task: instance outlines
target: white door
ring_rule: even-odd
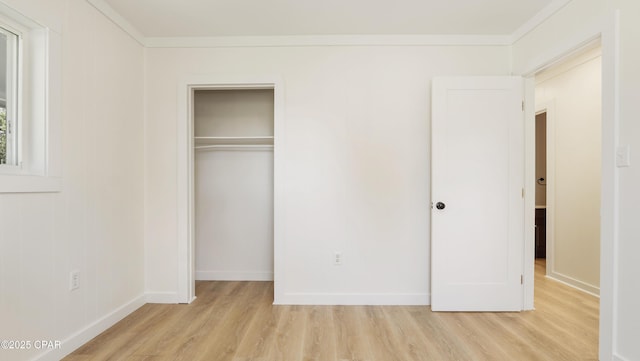
[[[524,201],[522,191],[524,183],[523,83],[520,77],[447,77],[434,79],[432,103],[432,166],[431,170],[432,222],[431,254],[432,270],[431,306],[433,311],[518,311],[522,309],[522,284],[524,232],[523,225]]]

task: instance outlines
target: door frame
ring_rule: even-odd
[[[588,29],[533,59],[522,75],[525,79],[525,125],[525,229],[532,230],[525,232],[524,272],[524,310],[534,309],[534,251],[535,165],[535,93],[535,74],[555,64],[587,46],[594,41],[600,40],[602,51],[602,123],[601,176],[600,273],[599,359],[610,359],[613,354],[613,349],[616,324],[614,317],[617,313],[616,277],[615,266],[617,262],[616,252],[618,240],[616,218],[619,201],[618,180],[618,171],[615,165],[615,149],[618,144],[619,126],[619,65],[620,59],[619,10],[615,10],[597,27]]]
[[[284,143],[284,96],[283,81],[280,76],[238,76],[216,75],[185,76],[178,84],[178,123],[176,135],[177,147],[177,241],[177,280],[178,286],[177,303],[191,303],[195,298],[195,236],[194,167],[194,113],[194,90],[267,89],[274,89],[274,193],[273,198],[274,214],[274,304],[283,296],[284,273],[280,269],[280,262],[284,248],[283,227],[284,169],[283,165]]]

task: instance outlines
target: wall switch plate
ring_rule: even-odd
[[[343,263],[343,257],[341,252],[334,252],[334,265],[342,265]]]
[[[619,167],[629,167],[630,165],[630,146],[628,145],[621,145],[617,147],[616,152],[616,166]]]
[[[79,288],[80,286],[80,271],[76,270],[75,270],[70,273],[70,290],[74,290]]]

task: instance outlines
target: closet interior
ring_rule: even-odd
[[[240,89],[216,89],[196,90],[194,96],[194,181],[195,229],[195,280],[273,280],[273,155],[274,133],[274,89]]]

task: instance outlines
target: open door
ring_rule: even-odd
[[[435,311],[522,311],[522,276],[523,272],[524,218],[524,143],[523,80],[518,77],[444,77],[434,79],[432,105],[432,133],[431,194],[432,198],[431,229],[431,258],[432,270],[431,307]]]

